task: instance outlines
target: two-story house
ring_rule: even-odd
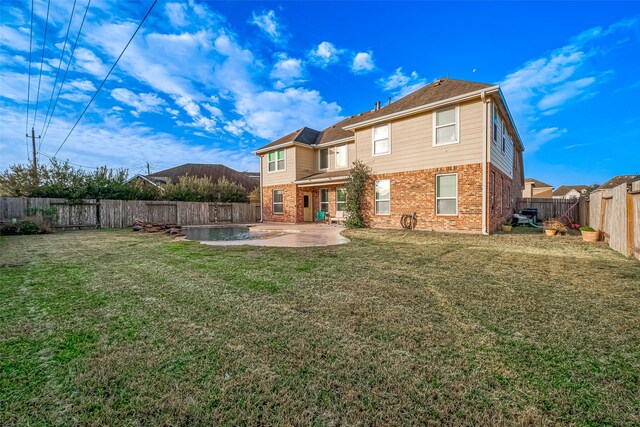
[[[487,233],[495,229],[512,215],[516,199],[523,191],[523,146],[499,86],[451,79],[441,79],[383,107],[377,102],[374,110],[351,116],[321,131],[304,127],[270,143],[255,152],[260,158],[262,219],[267,222],[303,223],[312,221],[320,209],[332,216],[345,209],[346,193],[345,184],[348,180],[350,166],[357,159],[371,167],[372,172],[362,208],[367,225],[373,227],[399,228],[401,215],[407,213],[417,213],[417,228],[429,230],[479,232]]]

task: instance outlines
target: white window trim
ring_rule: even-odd
[[[286,162],[287,164],[286,158],[287,154],[286,153],[286,149],[283,149],[279,150],[275,150],[268,153],[266,153],[267,173],[272,173],[281,172],[286,170]],[[284,167],[283,169],[278,169],[277,166],[278,161],[277,157],[277,153],[280,151],[284,152],[283,153]],[[276,169],[272,171],[269,170],[269,157],[268,157],[270,153],[275,153],[275,165]]]
[[[436,174],[436,190],[435,192],[436,198],[435,208],[436,212],[436,216],[449,216],[451,217],[458,216],[458,173],[451,173],[447,174]],[[455,202],[456,200],[455,210],[455,214],[442,214],[438,213],[438,200],[450,200],[455,198],[453,197],[437,197],[438,183],[438,176],[456,176],[456,183],[455,187],[456,191]]]
[[[448,146],[446,145],[458,144],[460,141],[460,126],[459,111],[459,107],[457,104],[454,108],[455,120],[455,131],[456,141],[453,142],[441,143],[438,144],[436,139],[438,127],[450,126],[451,124],[446,125],[436,126],[437,120],[437,112],[442,111],[450,110],[451,107],[444,108],[437,110],[432,113],[432,146],[435,147]]]
[[[326,203],[327,207],[326,215],[327,214],[329,214],[330,209],[330,204],[329,189],[327,188],[321,188],[318,193],[318,197],[319,205],[318,207],[319,211],[322,211],[322,203]],[[322,201],[322,192],[326,190],[327,198],[327,202],[323,202]]]
[[[508,133],[506,129],[506,127],[503,122],[502,130],[501,149],[502,153],[505,153],[506,151],[507,145],[509,138]]]
[[[498,113],[498,110],[495,104],[492,104],[492,119],[491,123],[492,135],[492,142],[497,145],[498,141],[497,136],[497,132],[495,132],[495,126],[496,126],[494,122],[497,120],[497,126],[500,127],[500,117]]]
[[[284,213],[284,191],[281,189],[273,189],[272,192],[272,214],[279,215],[283,215]],[[279,190],[282,194],[282,202],[275,202],[275,192]],[[282,205],[282,212],[276,212],[274,208],[275,208],[275,204]]]
[[[335,192],[336,194],[335,200],[335,204],[336,212],[345,212],[345,210],[342,210],[342,211],[338,209],[338,190],[343,189],[344,189],[346,193],[346,187],[337,187]],[[345,209],[346,207],[346,198],[345,196],[345,201],[343,202],[345,205]],[[346,194],[345,195],[346,197]]]
[[[379,156],[390,155],[392,150],[392,144],[391,125],[389,122],[388,124],[384,124],[379,126],[375,126],[371,128],[372,138],[372,156],[376,157]],[[389,148],[387,152],[375,154],[375,129],[378,128],[382,127],[387,125],[388,129],[388,146]]]
[[[374,185],[374,207],[375,215],[386,216],[390,216],[391,214],[391,202],[390,204],[391,196],[391,192],[390,179],[381,179],[379,180],[375,180]],[[376,187],[377,183],[382,181],[389,181],[389,199],[379,199],[381,200],[376,199]],[[388,201],[389,203],[389,213],[378,213],[377,210],[377,202],[380,202],[378,201],[383,201],[381,202]]]
[[[335,169],[343,169],[348,167],[349,165],[349,157],[348,148],[347,144],[343,144],[334,147],[334,165]],[[337,161],[338,158],[337,153],[337,149],[341,147],[345,147],[346,158],[346,162],[345,166],[338,166]]]
[[[330,148],[326,147],[328,148],[322,148],[318,150],[318,170],[328,170],[330,165],[330,159],[331,155]],[[321,153],[323,150],[327,150],[327,166],[326,168],[322,168],[321,165]]]

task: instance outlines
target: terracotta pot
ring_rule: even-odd
[[[598,241],[599,241],[600,233],[598,230],[594,231],[583,231],[581,230],[582,237],[585,242],[589,242],[594,243]]]
[[[557,234],[557,230],[553,229],[545,229],[545,231],[546,235],[551,236],[555,236]]]
[[[512,230],[512,226],[510,225],[502,225],[502,231],[505,232],[511,232]]]

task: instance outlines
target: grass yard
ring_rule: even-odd
[[[577,237],[549,238],[537,233],[485,237],[414,232],[367,230],[345,232],[353,243],[335,247],[298,249],[211,247],[188,242],[179,244],[161,235],[141,235],[121,230],[61,233],[45,236],[6,237],[0,243],[0,425],[294,425],[509,424],[640,425],[640,263],[625,258],[603,245],[587,245]]]

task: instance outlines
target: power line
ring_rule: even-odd
[[[40,70],[38,82],[37,97],[35,106],[33,126],[35,127],[36,123],[37,113],[39,105],[39,98],[41,82],[42,73],[44,61],[44,56],[45,52],[46,42],[48,27],[48,23],[50,7],[51,0],[48,0],[47,12],[46,17],[44,35],[43,41],[42,54]]]
[[[136,35],[156,4],[158,0],[154,0],[154,1],[140,23],[120,54],[111,68],[99,86],[91,99],[70,131],[56,151],[53,157],[55,157],[60,150],[64,145],[84,115],[95,98],[116,66],[130,44]]]
[[[84,25],[91,1],[92,0],[88,0],[88,1],[77,35],[73,46],[70,52],[70,55],[61,84],[58,91],[52,110],[45,128],[40,141],[40,145],[42,145],[46,136],[52,119],[60,97],[60,95],[67,77],[68,72],[72,61],[83,26]]]
[[[73,18],[77,0],[74,0],[65,39],[63,44],[63,48],[61,53],[54,83],[47,110],[41,131],[39,135],[42,135],[47,121],[53,100],[55,94],[55,90],[59,76],[62,63],[68,39]],[[42,145],[42,139],[41,137],[38,150],[39,152]]]
[[[26,115],[25,132],[26,138],[27,158],[30,159],[29,150],[28,125],[29,117],[30,95],[30,82],[31,78],[32,56],[32,40],[33,32],[34,10],[34,0],[32,0],[31,5],[31,17],[30,38],[29,61],[29,67],[28,88],[27,111]]]

